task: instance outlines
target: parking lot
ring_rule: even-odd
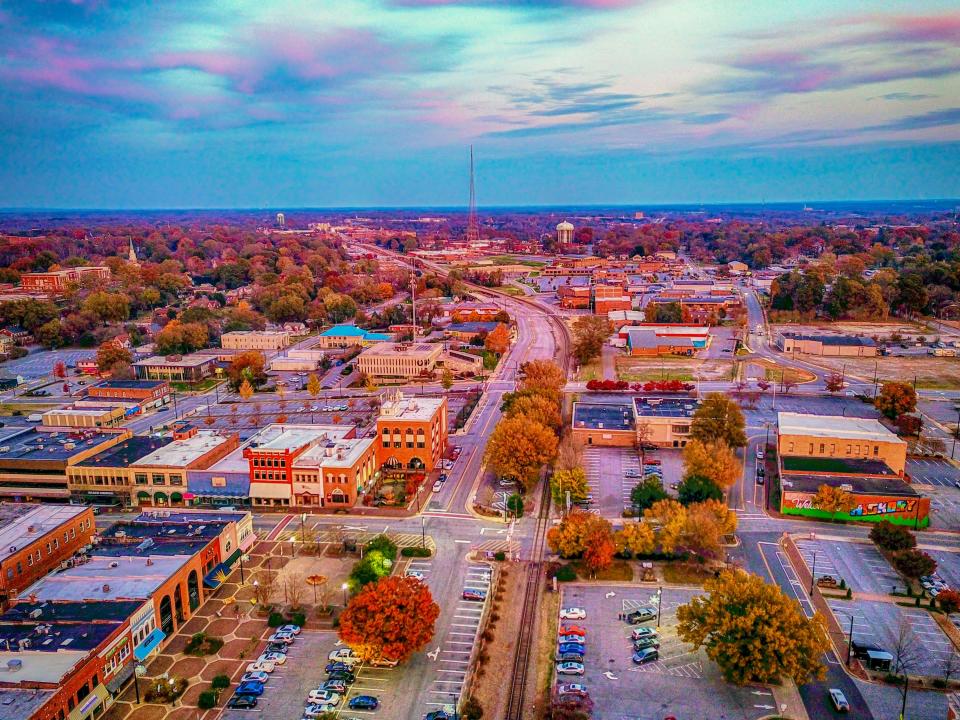
[[[28,356],[15,360],[11,360],[3,363],[2,367],[6,375],[11,376],[21,375],[27,380],[50,375],[57,362],[61,361],[68,365],[74,365],[78,360],[93,358],[96,354],[95,350],[62,349],[64,350],[32,350]]]
[[[829,599],[828,603],[842,628],[847,631],[853,618],[853,640],[878,645],[893,655],[895,664],[898,656],[898,647],[903,648],[900,655],[910,674],[936,676],[942,675],[945,660],[950,656],[952,644],[928,612],[916,608],[902,607],[893,603],[854,600],[850,601]]]
[[[481,591],[486,596],[483,602],[457,599],[446,634],[442,638],[432,672],[434,673],[422,705],[414,717],[422,717],[427,713],[445,708],[454,704],[461,694],[469,669],[471,655],[478,638],[483,613],[489,598],[491,579],[491,566],[481,563],[471,563],[466,566],[462,589]],[[411,569],[419,569],[416,563],[411,563]],[[438,593],[438,589],[433,589],[434,595]]]
[[[592,446],[584,449],[584,465],[593,502],[588,509],[607,518],[620,518],[623,510],[632,507],[631,490],[643,479],[639,456],[633,448],[603,447]],[[665,449],[646,453],[646,461],[656,460],[665,490],[674,494],[669,487],[680,481],[682,473],[682,460],[681,451]]]
[[[956,487],[956,483],[960,481],[960,470],[944,459],[908,459],[905,468],[907,474],[911,476],[913,482],[926,485]]]
[[[954,530],[960,527],[960,490],[951,486],[939,486],[926,485],[916,487],[922,495],[930,498],[930,528],[937,530]]]
[[[603,708],[603,716],[633,720],[661,720],[666,714],[693,720],[719,720],[750,719],[768,715],[775,707],[772,692],[762,687],[741,688],[724,681],[716,665],[677,637],[675,610],[697,594],[697,590],[686,588],[663,588],[659,629],[660,641],[659,660],[636,666],[631,659],[632,649],[630,640],[631,626],[619,619],[618,615],[639,607],[656,607],[657,588],[651,587],[565,586],[561,605],[586,608],[586,619],[561,623],[582,626],[586,632],[585,674],[558,676],[560,682],[584,683],[596,708]],[[655,620],[642,625],[656,628]]]
[[[889,594],[895,585],[903,590],[903,581],[873,545],[864,543],[827,541],[806,538],[797,540],[796,544],[808,568],[813,572],[814,566],[814,554],[816,552],[815,573],[818,578],[827,575],[833,576],[838,582],[843,579],[854,592],[878,594]]]

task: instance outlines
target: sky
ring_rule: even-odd
[[[958,198],[960,193],[960,15],[956,0],[793,0],[316,0],[0,0],[0,208],[268,208],[368,206],[464,206],[468,196],[469,145],[474,145],[478,205],[560,205]]]

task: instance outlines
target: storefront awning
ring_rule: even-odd
[[[89,695],[85,698],[71,711],[67,717],[68,720],[86,720],[92,716],[96,708],[104,706],[110,700],[110,695],[107,689],[102,685],[97,685]]]
[[[132,661],[125,665],[111,678],[104,683],[111,695],[115,696],[126,683],[134,675],[136,663]]]
[[[172,502],[179,502],[183,500],[183,494],[179,492],[175,492],[171,493],[170,498]]]
[[[148,657],[163,641],[166,637],[165,633],[159,628],[155,628],[134,651],[134,656],[138,661],[142,661]]]
[[[253,482],[250,486],[249,494],[251,498],[280,499],[291,499],[291,486],[285,483]]]
[[[224,582],[226,578],[230,573],[233,566],[242,554],[242,550],[238,548],[225,560],[214,567],[204,578],[204,585],[209,588],[214,589]]]
[[[139,491],[137,494],[138,499],[148,499],[150,498],[150,494],[148,492],[144,491]]]

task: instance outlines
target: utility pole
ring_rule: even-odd
[[[410,282],[412,310],[412,340],[416,343],[417,326],[416,315],[415,296],[417,281],[416,276],[412,277]]]
[[[814,551],[813,556],[813,560],[811,578],[811,582],[809,591],[809,595],[812,597],[814,593],[815,579],[816,567],[817,553],[818,552]]]
[[[958,416],[957,427],[953,433],[953,439],[951,453],[951,460],[954,459],[955,452],[957,440],[957,435],[960,434],[960,406],[958,406]]]
[[[846,662],[848,669],[851,665],[852,643],[853,626],[854,622],[854,617],[851,613],[850,618],[850,624],[848,642],[848,649]]]

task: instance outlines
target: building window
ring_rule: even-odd
[[[879,446],[875,445],[874,448],[874,456],[878,456],[879,452]]]
[[[157,485],[163,485],[166,483],[166,479],[165,475],[157,473],[152,474],[152,484]]]
[[[135,483],[139,485],[147,485],[147,475],[144,473],[135,473]]]
[[[59,543],[58,539],[54,539],[53,542],[54,549],[57,550],[59,549]]]
[[[33,556],[32,554],[27,556],[27,561],[28,567],[32,567],[33,565]]]
[[[76,528],[71,528],[70,531],[70,537],[71,539],[75,539],[76,537]]]
[[[171,474],[169,477],[171,485],[179,485],[177,486],[183,485],[182,475],[178,474]]]
[[[52,552],[51,542],[47,542],[46,545],[46,550],[48,555],[50,555]]]

